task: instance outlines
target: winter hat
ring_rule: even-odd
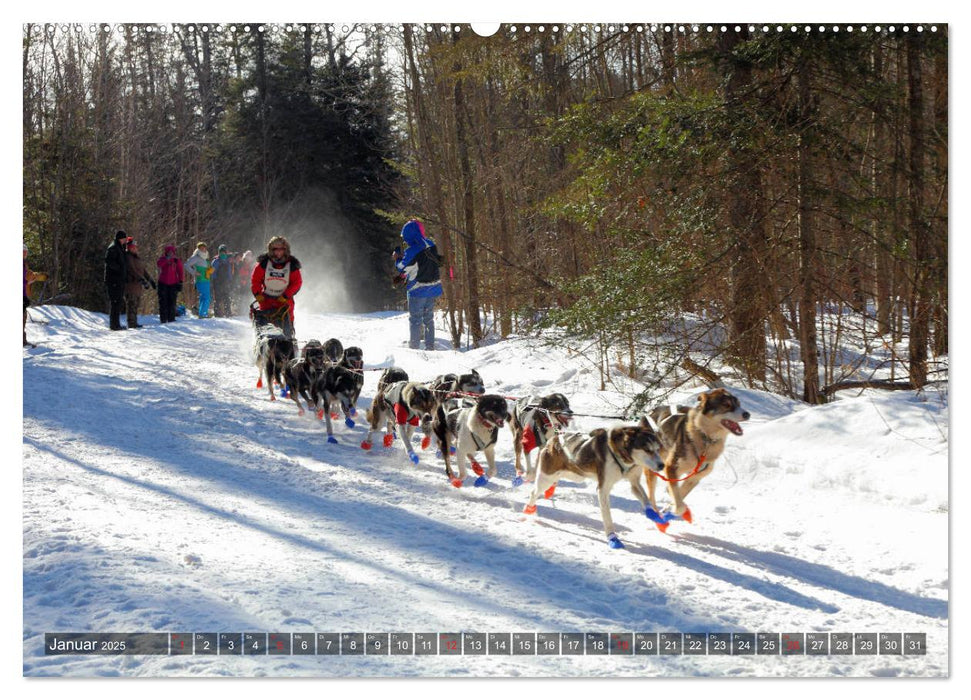
[[[164,249],[164,254],[169,254],[170,252],[174,255],[176,253],[176,249],[175,246],[171,245],[167,245]]]
[[[197,249],[200,248],[206,248],[208,247],[205,242],[199,242],[196,247]]]
[[[219,246],[217,252],[220,253],[227,252],[227,246],[224,244],[220,245]]]
[[[124,230],[118,230],[116,234],[115,239],[116,241],[129,238]]]

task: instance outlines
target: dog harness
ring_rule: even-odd
[[[481,451],[488,447],[497,443],[499,430],[497,425],[493,425],[491,429],[489,442],[485,443],[482,443],[474,432],[470,431],[471,436],[479,451]],[[476,415],[477,419],[486,427],[490,425],[488,421],[484,420],[481,416]]]
[[[404,388],[408,382],[404,381],[394,383],[385,394],[385,400],[392,409],[394,413],[395,419],[397,424],[402,425],[406,423],[417,427],[420,423],[420,416],[412,411],[410,407],[401,401],[401,395]]]
[[[552,423],[548,416],[537,408],[524,408],[534,403],[534,397],[530,396],[519,400],[516,408],[520,425],[526,426],[523,432],[522,443],[524,450],[528,453],[534,449],[544,447],[548,441],[546,429],[550,427]],[[534,430],[534,424],[538,425],[541,430]]]
[[[670,483],[676,483],[687,480],[689,478],[707,469],[709,465],[706,462],[706,455],[702,453],[694,469],[689,474],[682,478],[670,479],[666,477],[659,471],[656,472],[657,476],[663,480]]]
[[[291,269],[291,263],[289,259],[286,264],[281,268],[275,268],[272,261],[267,261],[264,282],[264,296],[277,297],[283,294],[288,287]]]
[[[446,422],[450,431],[457,435],[461,424],[467,422],[470,412],[475,412],[475,404],[470,405],[464,401],[455,405],[450,409],[446,411]],[[471,431],[469,432],[478,452],[497,443],[499,430],[497,426],[493,426],[490,433],[490,438],[488,442],[484,442],[478,438],[475,432]],[[480,415],[475,417],[488,428],[488,422],[483,420]]]

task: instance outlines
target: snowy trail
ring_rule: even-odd
[[[24,675],[567,676],[577,675],[938,676],[947,674],[948,593],[947,396],[868,395],[810,409],[768,394],[735,389],[753,416],[743,437],[731,440],[722,463],[689,498],[696,522],[674,524],[665,536],[651,527],[630,491],[618,486],[611,500],[624,551],[605,546],[594,486],[560,483],[554,501],[539,502],[539,519],[522,521],[527,486],[512,488],[512,447],[508,429],[499,437],[499,477],[482,489],[448,486],[433,449],[422,453],[418,468],[408,463],[400,447],[361,451],[365,409],[374,393],[378,372],[367,373],[356,428],[335,425],[339,445],[326,445],[323,425],[284,399],[271,404],[248,357],[252,331],[244,319],[192,320],[161,326],[149,318],[140,332],[108,333],[104,316],[63,307],[43,307],[30,313],[49,322],[28,329],[43,347],[24,352]],[[43,656],[43,634],[52,631],[193,632],[926,632],[927,656],[717,657],[313,657],[261,658]],[[439,353],[404,349],[407,320],[401,313],[303,316],[297,319],[301,339],[335,337],[364,349],[366,365],[392,358],[416,380],[477,367],[489,391],[513,396],[562,390],[579,413],[615,413],[625,404],[620,392],[599,392],[595,375],[567,352],[519,338],[460,353],[439,339]],[[579,419],[578,428],[603,426],[604,420]]]

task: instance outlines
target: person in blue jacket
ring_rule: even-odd
[[[423,226],[420,221],[412,219],[403,226],[401,236],[405,244],[404,252],[397,248],[394,254],[396,267],[400,272],[406,284],[409,312],[410,335],[409,348],[419,349],[422,328],[424,330],[424,344],[426,350],[434,350],[435,333],[434,322],[435,300],[443,294],[440,276],[440,267],[442,259],[437,250],[434,240],[426,237]]]

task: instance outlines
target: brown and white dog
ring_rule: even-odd
[[[499,431],[508,417],[508,405],[503,397],[493,394],[486,394],[476,398],[456,398],[448,399],[438,407],[432,426],[445,462],[445,473],[451,484],[457,488],[461,487],[467,475],[466,458],[471,462],[473,470],[478,476],[475,486],[485,486],[496,474],[495,449]],[[485,474],[473,457],[480,451],[484,453],[488,464],[488,470]],[[450,465],[450,447],[455,445],[458,474],[457,479]]]
[[[410,442],[415,429],[426,415],[435,408],[434,397],[427,387],[417,382],[399,381],[379,389],[367,413],[369,428],[366,439],[360,444],[363,449],[368,450],[372,448],[372,435],[379,430],[382,424],[387,426],[387,432],[384,437],[384,447],[391,447],[396,427],[398,436],[402,441],[412,463],[417,464],[419,460]]]
[[[526,467],[525,476],[527,481],[532,481],[536,474],[530,456],[531,451],[537,447],[542,449],[557,432],[569,425],[573,415],[567,398],[562,393],[555,393],[543,397],[529,396],[520,399],[514,404],[509,423],[514,440],[516,479],[512,482],[517,486],[522,483],[524,472],[521,465],[521,458],[525,453]]]
[[[678,406],[672,408],[662,407],[651,412],[651,418],[656,422],[661,443],[661,455],[664,461],[663,471],[656,473],[650,471],[646,473],[650,508],[646,514],[664,532],[673,514],[691,523],[693,517],[684,500],[699,482],[712,471],[713,465],[724,450],[725,440],[730,433],[741,437],[743,433],[740,423],[749,419],[750,414],[742,409],[738,399],[723,387],[700,394],[697,398],[697,405],[689,408]],[[655,489],[657,477],[666,480],[674,509],[671,514],[660,515],[655,500]]]
[[[657,436],[645,419],[637,425],[594,430],[589,433],[570,432],[555,435],[539,453],[536,480],[524,513],[528,515],[536,514],[536,501],[542,493],[547,499],[553,495],[557,482],[561,479],[580,481],[592,479],[597,481],[597,489],[604,529],[609,545],[613,548],[624,548],[614,531],[609,502],[610,492],[617,482],[626,479],[634,494],[644,507],[648,507],[648,498],[640,484],[641,474],[661,467],[660,444]]]

